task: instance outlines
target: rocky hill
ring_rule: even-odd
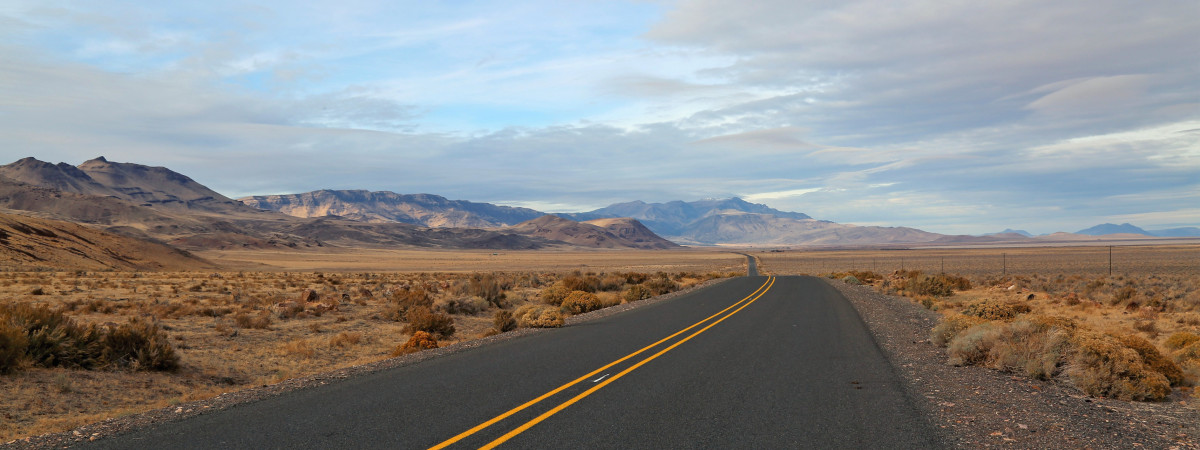
[[[5,213],[0,213],[0,265],[7,270],[180,270],[201,270],[216,268],[214,264],[166,245],[109,233],[72,223]]]
[[[712,215],[730,213],[753,213],[800,220],[812,218],[805,214],[775,210],[765,205],[751,203],[735,197],[727,199],[709,199],[690,202],[674,201],[663,203],[649,203],[638,201],[614,204],[607,207],[584,213],[575,213],[557,214],[565,218],[583,221],[601,218],[628,217],[636,219],[661,236],[670,236],[687,237],[685,230],[687,226],[699,220]]]
[[[345,190],[321,190],[298,194],[274,195],[245,197],[237,200],[259,209],[277,211],[296,217],[312,218],[332,215],[354,220],[373,223],[392,222],[408,223],[430,227],[475,228],[503,227],[534,219],[545,214],[531,209],[447,199],[440,196],[428,194],[399,194],[387,191]]]
[[[765,214],[724,212],[707,216],[685,226],[678,240],[706,244],[834,245],[869,245],[931,242],[944,236],[911,228],[891,227],[857,226],[810,219],[794,219]]]
[[[601,219],[590,222],[577,222],[552,215],[546,215],[539,218],[515,225],[506,229],[522,234],[584,247],[607,248],[664,249],[678,247],[678,245],[658,236],[633,219]]]

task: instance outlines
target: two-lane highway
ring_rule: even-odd
[[[933,430],[904,393],[902,385],[849,303],[820,279],[801,277],[741,277],[673,299],[586,323],[512,339],[447,356],[151,428],[92,443],[103,448],[183,447],[326,448],[330,447],[425,448],[442,445],[452,448],[508,447],[515,448],[796,448],[926,448],[939,446]]]

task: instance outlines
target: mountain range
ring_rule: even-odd
[[[303,218],[252,207],[224,196],[171,169],[108,161],[102,156],[75,167],[64,163],[52,164],[29,157],[0,167],[0,209],[23,217],[82,224],[101,233],[193,250],[247,248],[298,248],[327,246],[510,249],[535,249],[553,247],[664,248],[677,246],[643,229],[646,235],[636,235],[641,224],[572,224],[572,233],[534,233],[522,227],[494,227],[430,226],[386,220],[365,221],[327,215],[316,218]],[[443,225],[482,223],[461,216],[475,216],[474,212],[456,213],[453,208],[465,208],[501,217],[534,219],[544,214],[517,208],[449,201],[436,196],[409,196],[431,205],[444,200],[441,211],[417,216],[426,220],[441,220]],[[19,254],[19,247],[6,249]],[[116,243],[118,237],[105,238]]]
[[[1198,227],[1148,231],[1129,224],[1104,224],[1072,234],[1066,233],[1035,237],[1020,229],[983,236],[944,235],[905,227],[856,226],[815,219],[804,213],[783,211],[737,198],[651,203],[636,201],[615,204],[589,212],[548,214],[531,209],[449,199],[435,195],[356,190],[321,190],[298,194],[253,196],[232,200],[168,168],[113,162],[101,157],[74,166],[64,163],[53,164],[30,157],[0,167],[0,209],[26,216],[80,223],[96,230],[191,250],[245,248],[296,248],[334,246],[529,249],[560,247],[667,249],[676,245],[857,246],[926,244],[942,245],[1077,241],[1096,235],[1138,236],[1200,236]]]

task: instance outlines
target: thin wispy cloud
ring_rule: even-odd
[[[1187,2],[1081,1],[1053,2],[901,2],[877,0],[834,2],[687,0],[672,2],[348,2],[208,2],[182,5],[135,2],[8,2],[0,11],[0,129],[8,162],[25,156],[76,163],[102,154],[113,160],[169,166],[231,196],[345,188],[434,193],[459,198],[575,211],[628,200],[662,201],[736,195],[839,222],[911,226],[949,233],[981,233],[1012,227],[1038,232],[1073,231],[1101,222],[1133,221],[1146,228],[1195,225],[1195,204],[1200,203],[1200,50],[1200,8]]]

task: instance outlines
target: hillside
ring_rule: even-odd
[[[592,222],[577,222],[552,215],[546,215],[539,218],[515,225],[506,229],[523,234],[583,247],[607,248],[664,249],[678,247],[678,245],[660,237],[651,232],[634,219],[604,219]]]
[[[393,221],[370,223],[333,216],[303,218],[257,209],[229,199],[183,175],[165,168],[113,162],[98,158],[75,167],[64,163],[49,164],[30,157],[0,168],[0,209],[19,211],[21,215],[85,224],[93,228],[145,241],[161,242],[190,250],[249,248],[316,248],[327,246],[382,248],[534,249],[563,243],[511,230],[472,227],[432,228]],[[447,200],[436,196],[409,196],[427,205],[443,202],[447,205],[470,208],[490,216],[474,215],[501,221],[530,216],[529,210]],[[619,247],[642,248],[652,244],[629,239],[602,243],[605,248]],[[590,246],[589,240],[579,240],[575,245]],[[449,224],[455,214],[443,214]]]
[[[296,217],[311,218],[333,215],[364,222],[402,222],[430,227],[483,228],[509,226],[540,217],[543,213],[530,209],[454,200],[431,194],[414,194],[408,195],[385,191],[374,192],[363,190],[321,190],[298,194],[274,195],[245,197],[238,200],[254,208],[277,211]]]
[[[583,221],[601,218],[628,217],[636,219],[661,236],[681,236],[686,237],[685,228],[694,222],[710,215],[726,213],[752,213],[799,220],[810,219],[808,215],[800,213],[780,211],[761,204],[750,203],[736,197],[728,199],[712,199],[689,202],[677,201],[662,203],[649,203],[638,201],[614,204],[607,207],[584,213],[565,213],[557,215],[569,219]]]
[[[857,226],[810,219],[797,219],[778,217],[766,214],[742,213],[724,213],[709,215],[686,226],[678,240],[703,244],[837,245],[865,245],[930,242],[944,236],[911,228],[891,227]]]
[[[1110,223],[1105,223],[1075,232],[1074,234],[1092,236],[1096,236],[1118,234],[1128,234],[1145,235],[1149,236],[1151,234],[1139,227],[1126,223],[1118,225]]]
[[[169,246],[109,233],[68,222],[37,218],[5,213],[0,213],[0,265],[7,270],[199,270],[216,268],[214,264]]]

